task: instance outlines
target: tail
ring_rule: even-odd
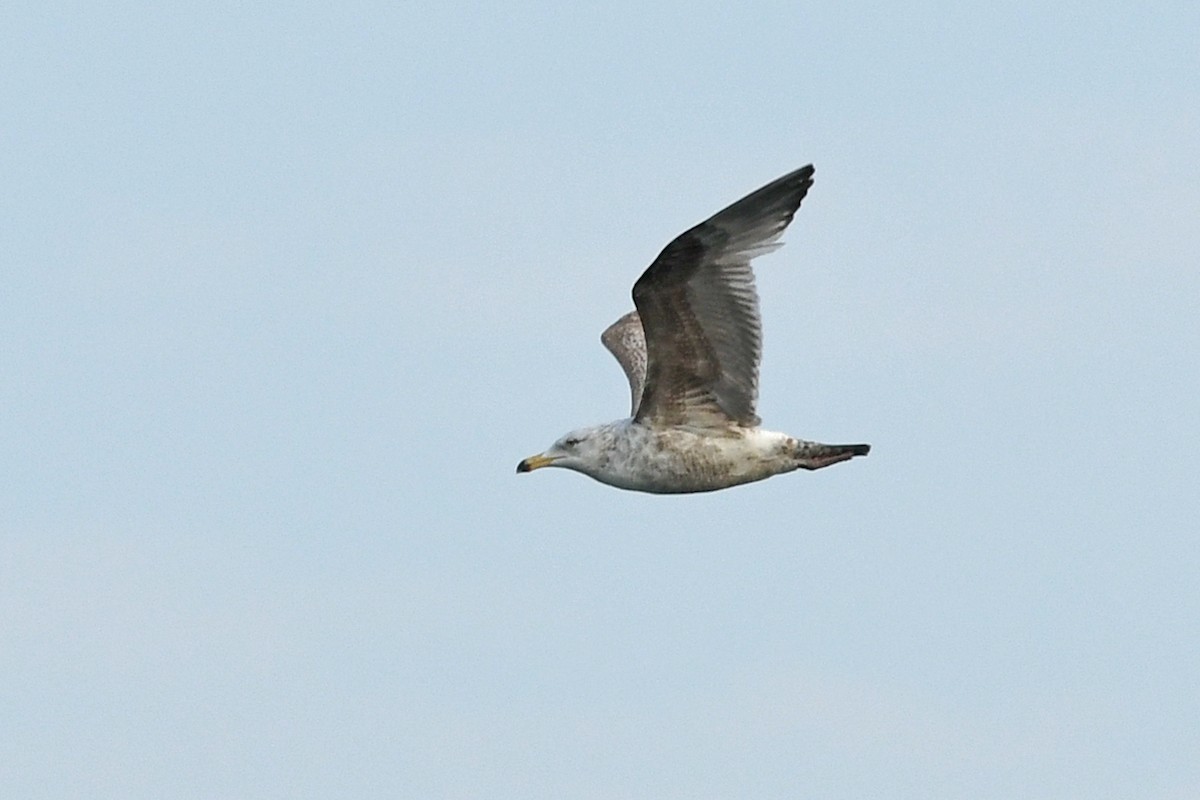
[[[809,470],[815,470],[848,460],[856,456],[866,456],[870,450],[870,444],[829,445],[814,442],[798,441],[796,453],[798,467]]]

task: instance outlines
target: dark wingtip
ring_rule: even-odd
[[[854,456],[867,456],[872,446],[868,444],[857,444],[855,445],[850,445],[846,446]]]

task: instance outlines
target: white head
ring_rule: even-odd
[[[564,435],[542,454],[532,456],[521,461],[517,466],[517,473],[529,472],[539,468],[551,466],[571,469],[591,475],[607,460],[606,454],[612,442],[612,434],[611,425],[600,425],[576,430]]]

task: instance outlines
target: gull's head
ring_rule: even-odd
[[[522,460],[517,466],[517,473],[530,472],[539,468],[552,466],[570,469],[588,473],[600,459],[608,444],[607,425],[575,430],[561,437],[543,453]]]

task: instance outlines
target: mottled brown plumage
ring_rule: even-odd
[[[601,340],[604,345],[614,356],[623,369],[630,385],[631,399],[631,417],[637,414],[644,390],[647,360],[646,342],[638,311],[631,311],[624,315],[603,332]]]

